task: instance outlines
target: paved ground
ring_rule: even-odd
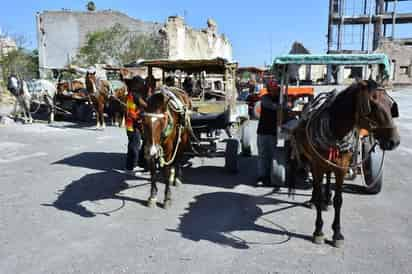
[[[58,121],[53,127],[44,124],[28,125],[9,125],[0,127],[0,273],[277,273],[410,273],[412,268],[412,231],[411,227],[412,207],[411,160],[412,150],[412,94],[402,90],[393,96],[400,102],[402,145],[398,150],[387,154],[384,173],[385,179],[383,192],[376,196],[364,195],[349,190],[361,188],[360,179],[344,194],[343,217],[343,232],[346,238],[344,248],[337,249],[328,244],[316,245],[310,241],[314,226],[314,212],[301,204],[309,198],[310,190],[299,190],[294,200],[288,197],[285,191],[273,195],[270,188],[256,188],[252,186],[255,175],[256,165],[254,158],[242,159],[240,175],[235,176],[224,173],[222,158],[206,159],[194,159],[192,168],[186,170],[186,184],[177,189],[173,188],[174,204],[168,212],[161,208],[149,209],[144,206],[149,190],[147,178],[129,178],[122,173],[126,141],[124,130],[109,128],[103,132]],[[326,237],[331,238],[332,212],[327,212],[324,219]]]

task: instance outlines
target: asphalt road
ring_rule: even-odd
[[[360,179],[348,183],[344,197],[342,220],[345,243],[343,248],[337,249],[328,244],[316,245],[310,241],[314,228],[315,212],[302,204],[310,198],[310,190],[298,190],[295,199],[289,198],[285,189],[278,193],[272,193],[270,188],[255,188],[253,184],[256,174],[256,161],[255,157],[242,159],[239,175],[224,173],[224,158],[194,158],[192,167],[185,170],[185,184],[178,188],[173,188],[173,207],[167,211],[159,207],[151,210],[144,205],[149,193],[148,176],[133,178],[123,174],[126,146],[125,130],[110,127],[102,131],[65,122],[56,122],[52,127],[45,124],[0,126],[0,273],[350,273],[411,273],[412,269],[412,197],[412,160],[412,94],[405,90],[394,94],[400,105],[401,118],[398,122],[401,130],[402,144],[398,150],[387,154],[385,165],[383,191],[377,195],[361,194],[362,184]],[[324,232],[329,240],[332,235],[331,227],[333,212],[324,213]],[[163,201],[163,185],[160,185],[159,201]]]

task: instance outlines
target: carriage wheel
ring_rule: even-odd
[[[225,161],[225,169],[231,173],[237,173],[239,170],[239,161],[238,157],[239,151],[239,140],[238,140],[234,138],[232,139],[228,139],[226,144]]]
[[[91,122],[92,120],[93,115],[93,111],[91,107],[87,104],[81,103],[74,103],[73,106],[72,112],[75,120],[85,122]]]
[[[369,158],[363,163],[362,168],[364,179],[366,186],[366,192],[370,194],[377,194],[381,191],[383,183],[383,152],[379,146],[375,146],[374,150],[370,154]],[[362,141],[362,159],[366,159],[364,158],[369,156],[367,154],[371,147],[371,143],[369,138],[364,138]]]

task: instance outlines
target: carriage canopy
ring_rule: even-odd
[[[303,65],[361,65],[378,64],[383,66],[383,71],[385,78],[389,77],[391,68],[389,58],[384,54],[290,54],[277,57],[274,59],[273,66],[282,65],[292,64]]]

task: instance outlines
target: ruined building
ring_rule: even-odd
[[[146,34],[157,35],[164,41],[162,44],[164,48],[165,56],[170,59],[197,59],[201,58],[208,59],[219,57],[232,60],[232,47],[226,36],[217,33],[217,25],[213,20],[209,19],[206,28],[201,30],[195,30],[186,25],[183,18],[176,16],[172,16],[168,18],[165,24],[150,22],[146,22],[132,18],[120,12],[108,10],[104,11],[92,11],[82,12],[64,10],[60,11],[45,11],[36,15],[39,56],[39,62],[42,73],[52,68],[63,68],[70,63],[77,54],[80,48],[85,44],[88,33],[109,28],[116,24],[120,24],[127,28],[131,32],[139,34]]]
[[[410,37],[402,37],[403,33],[399,36],[397,31],[403,25],[412,23],[412,0],[329,0],[328,46],[328,53],[366,53],[379,52],[387,54],[392,62],[392,81],[395,83],[412,84],[412,26],[408,29]]]

